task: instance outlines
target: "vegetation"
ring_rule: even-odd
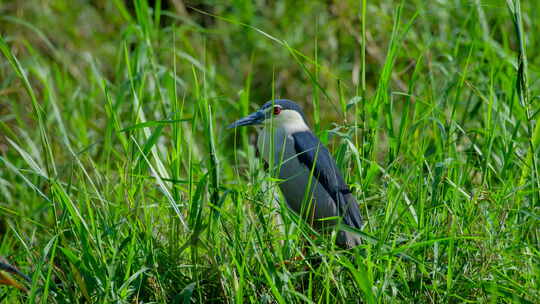
[[[199,302],[310,303],[444,303],[540,303],[540,194],[538,100],[540,92],[540,12],[535,1],[506,0],[364,1],[209,1],[120,1],[5,1],[0,4],[0,254],[32,278],[27,292],[0,286],[0,302],[10,303],[195,303]],[[325,236],[317,236],[302,225],[295,225],[295,216],[272,200],[279,192],[274,179],[264,169],[251,144],[255,129],[227,130],[226,125],[274,97],[293,99],[303,105],[316,133],[331,150],[358,199],[366,224],[361,233],[366,242],[358,250],[343,253]],[[318,266],[306,259],[313,255],[321,258]]]

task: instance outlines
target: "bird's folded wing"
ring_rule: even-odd
[[[292,134],[297,155],[300,162],[306,165],[309,170],[313,170],[313,175],[329,194],[337,205],[340,214],[343,218],[344,223],[352,227],[360,229],[362,222],[360,213],[357,202],[352,195],[348,186],[345,182],[333,158],[329,152],[314,134],[308,131],[303,131]]]

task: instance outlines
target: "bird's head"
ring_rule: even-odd
[[[289,125],[307,126],[307,124],[303,110],[299,105],[292,101],[284,99],[278,99],[276,100],[268,101],[258,110],[245,117],[238,120],[228,126],[228,128],[234,128],[242,126],[255,125],[263,125],[272,123],[274,126]]]

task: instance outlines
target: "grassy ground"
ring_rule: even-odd
[[[540,302],[540,202],[538,98],[540,93],[540,12],[535,1],[469,0],[411,1],[330,1],[150,1],[1,1],[0,9],[0,254],[33,278],[28,293],[0,286],[0,303],[187,303],[191,302],[318,303],[441,303],[445,302],[528,303]],[[255,156],[252,129],[230,131],[224,126],[274,97],[294,99],[304,106],[313,128],[332,151],[358,199],[366,224],[363,229],[365,244],[354,253],[339,252],[326,237],[310,237],[306,229],[293,226],[295,216],[271,202],[278,190]],[[319,268],[293,259],[304,254],[322,255]],[[277,214],[283,214],[283,227],[278,227]]]

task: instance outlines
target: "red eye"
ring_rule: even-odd
[[[281,107],[277,106],[274,106],[273,109],[273,114],[275,115],[279,115],[281,111]]]

